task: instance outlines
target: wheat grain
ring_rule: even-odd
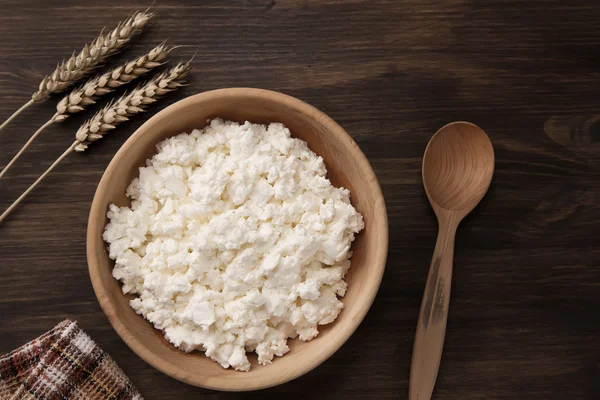
[[[58,64],[54,72],[44,77],[40,83],[39,88],[32,96],[33,102],[39,102],[45,100],[51,93],[58,93],[66,90],[82,78],[90,74],[109,57],[120,51],[124,45],[130,41],[133,37],[141,32],[149,20],[152,18],[153,14],[146,12],[137,11],[134,15],[125,21],[118,24],[116,28],[107,34],[101,33],[90,45],[86,44],[79,54],[73,54],[69,59]]]
[[[160,74],[153,78],[145,84],[124,95],[106,106],[80,127],[76,134],[76,138],[79,143],[75,146],[75,151],[81,152],[86,150],[89,144],[100,139],[107,133],[112,130],[119,124],[126,121],[132,116],[141,112],[160,97],[167,93],[172,91],[183,85],[183,80],[190,70],[190,62],[180,63],[174,67]]]

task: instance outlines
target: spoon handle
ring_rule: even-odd
[[[409,400],[430,400],[437,376],[443,348],[449,306],[456,225],[441,219],[436,244],[421,306],[414,345],[410,374]]]

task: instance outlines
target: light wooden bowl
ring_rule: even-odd
[[[259,89],[233,88],[206,92],[186,98],[172,105],[151,118],[130,137],[111,161],[100,182],[93,200],[88,223],[87,240],[87,255],[91,280],[100,305],[114,328],[131,349],[147,362],[166,374],[189,384],[212,389],[233,391],[254,390],[273,386],[289,381],[313,369],[333,354],[351,335],[363,319],[375,297],[383,275],[388,247],[388,225],[384,199],[377,179],[369,163],[355,142],[336,122],[315,108],[295,98],[280,93]],[[289,341],[290,351],[284,357],[275,357],[273,364],[264,366],[258,365],[254,356],[250,356],[252,367],[251,372],[240,372],[223,368],[200,352],[188,354],[174,347],[147,321],[132,310],[128,303],[132,296],[123,295],[119,283],[111,274],[113,263],[109,258],[101,235],[107,222],[106,214],[109,204],[129,205],[125,195],[126,187],[138,174],[138,168],[155,153],[155,144],[168,137],[205,126],[208,118],[215,117],[242,122],[246,120],[257,123],[282,122],[291,130],[293,136],[305,140],[313,151],[323,157],[328,170],[328,177],[335,186],[343,186],[350,189],[352,203],[364,217],[365,229],[358,236],[353,245],[352,267],[347,276],[348,289],[343,301],[345,308],[334,323],[320,327],[320,334],[309,343],[295,339]]]

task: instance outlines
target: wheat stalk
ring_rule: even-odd
[[[56,122],[62,122],[72,114],[82,111],[88,106],[94,104],[98,98],[113,91],[117,88],[126,84],[138,78],[147,73],[154,68],[162,65],[168,54],[174,48],[168,48],[164,43],[156,47],[146,54],[141,56],[134,60],[125,63],[103,74],[91,79],[80,87],[75,89],[68,95],[61,99],[57,105],[57,110],[53,117],[39,128],[29,139],[25,144],[0,173],[0,178],[5,175],[8,170],[17,160],[37,137],[48,127]]]
[[[126,121],[131,117],[141,112],[164,95],[184,85],[184,79],[191,69],[189,61],[184,63],[180,63],[174,67],[154,77],[149,81],[105,106],[81,126],[76,133],[76,139],[62,155],[0,216],[0,223],[62,160],[72,152],[84,152],[90,144],[102,138],[118,125]]]
[[[146,11],[136,11],[130,18],[118,24],[115,29],[106,34],[102,32],[90,45],[86,44],[82,50],[77,55],[73,54],[69,59],[60,63],[52,73],[44,77],[40,83],[37,91],[33,93],[32,98],[8,118],[5,122],[0,125],[0,130],[13,120],[19,114],[34,103],[43,101],[51,94],[65,91],[78,81],[92,72],[108,58],[116,53],[137,34],[141,32],[153,14]]]

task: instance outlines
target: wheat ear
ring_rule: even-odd
[[[65,91],[81,79],[91,73],[109,57],[115,54],[136,35],[141,32],[147,23],[154,15],[145,11],[137,11],[128,19],[118,24],[116,28],[108,33],[102,33],[90,44],[86,44],[82,50],[77,55],[73,54],[69,59],[60,63],[52,73],[44,77],[40,83],[37,91],[33,93],[32,98],[8,118],[5,122],[0,125],[0,131],[20,113],[34,103],[40,102],[46,99],[50,94]]]
[[[191,69],[189,61],[178,65],[156,76],[146,83],[107,105],[81,126],[76,133],[76,139],[62,155],[0,216],[0,223],[61,161],[73,151],[82,152],[86,150],[90,144],[102,138],[118,125],[126,121],[131,117],[141,112],[164,95],[184,85],[184,79]]]
[[[68,95],[61,99],[57,105],[57,110],[53,117],[38,129],[29,139],[14,157],[10,161],[0,173],[0,178],[5,175],[8,170],[17,160],[37,137],[48,127],[56,122],[62,122],[72,114],[82,111],[88,106],[94,104],[98,98],[111,92],[117,88],[126,84],[142,76],[151,70],[163,64],[168,54],[173,49],[167,47],[164,43],[156,47],[146,54],[137,58],[101,75],[94,77],[80,87],[75,89]]]

